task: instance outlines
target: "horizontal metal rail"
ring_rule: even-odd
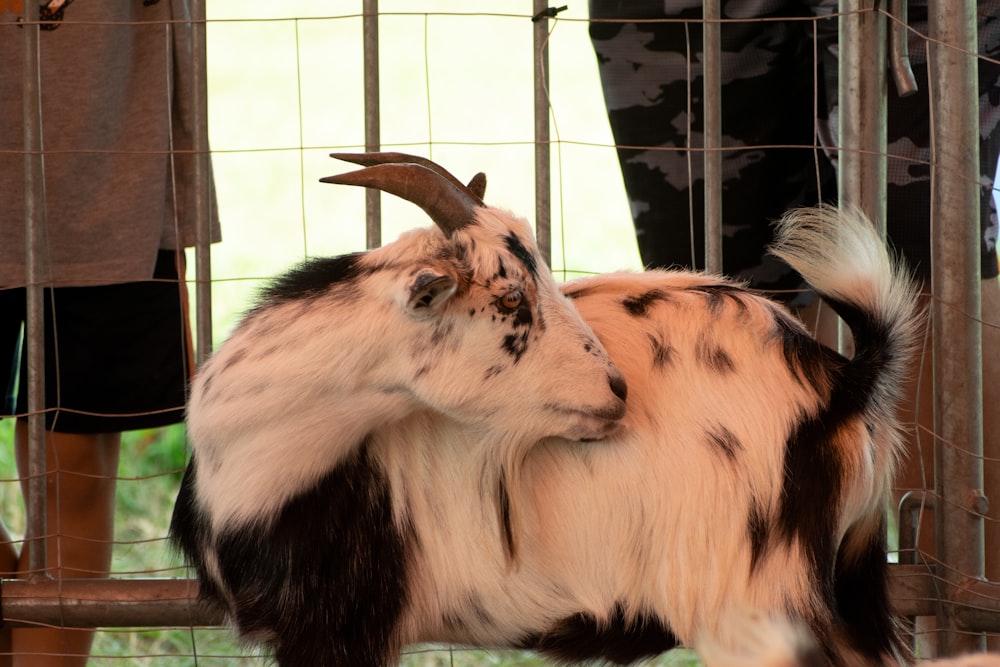
[[[203,626],[220,625],[225,619],[220,611],[198,599],[198,581],[189,579],[16,579],[3,580],[0,586],[0,610],[4,624],[14,626],[55,625],[67,627],[124,627]]]
[[[21,580],[10,579],[0,582],[0,613],[5,624],[21,626],[42,624],[78,627],[215,626],[222,624],[224,617],[220,610],[198,599],[198,581],[191,579],[112,579]],[[944,587],[953,585],[938,577],[933,566],[890,564],[890,595],[900,616],[934,616],[938,598],[950,599],[957,605],[956,616],[960,627],[990,632],[1000,632],[1000,584],[972,578],[962,581],[948,592]]]

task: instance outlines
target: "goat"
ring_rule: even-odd
[[[481,202],[485,180],[479,175],[467,187],[434,163],[396,154],[340,155],[365,167],[324,181],[380,188],[415,202],[437,223],[375,251],[308,262],[275,282],[195,378],[187,413],[193,453],[175,505],[170,534],[199,576],[201,595],[224,610],[242,638],[271,647],[280,665],[390,665],[404,645],[425,641],[533,649],[563,661],[603,660],[626,664],[682,644],[731,650],[741,639],[725,620],[733,611],[809,629],[809,639],[788,649],[804,665],[895,665],[907,656],[888,605],[884,510],[902,440],[895,410],[900,384],[913,358],[919,320],[914,287],[862,214],[825,207],[793,211],[779,224],[774,253],[796,268],[851,327],[857,352],[849,360],[817,343],[785,308],[725,278],[679,270],[592,276],[556,286],[522,219]]]

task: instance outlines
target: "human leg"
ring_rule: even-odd
[[[47,500],[47,574],[55,578],[86,578],[106,576],[109,571],[113,538],[114,495],[119,448],[119,434],[68,434],[47,432]],[[0,636],[0,665],[18,665],[71,667],[85,664],[93,636],[93,630],[49,628],[8,628]],[[0,540],[3,576],[24,578],[37,574],[29,571],[30,545],[35,536],[28,535],[19,558],[11,544],[10,538],[4,530]],[[25,494],[27,498],[27,428],[23,421],[15,426],[15,452]]]
[[[16,575],[18,566],[18,552],[10,535],[4,524],[0,520],[0,578],[11,578]],[[12,663],[12,642],[11,629],[5,625],[0,628],[0,667],[10,667]]]
[[[108,576],[113,544],[115,488],[120,445],[120,434],[70,434],[46,432],[46,501],[47,513],[46,558],[47,573],[54,578],[91,578]],[[17,628],[12,631],[13,666],[72,667],[86,665],[94,630],[69,628]],[[24,493],[27,498],[27,427],[23,421],[16,426],[16,452]],[[33,542],[38,536],[28,534],[18,564],[18,575],[25,578],[41,574],[29,570],[30,554]]]
[[[48,538],[46,565],[50,576],[72,578],[101,577],[108,573],[113,532],[115,478],[122,430],[157,427],[177,422],[183,414],[184,394],[190,365],[186,310],[173,251],[161,254],[152,282],[82,288],[59,288],[46,292],[46,345],[45,354]],[[93,634],[92,630],[18,629],[13,634],[13,648],[18,654],[14,665],[84,665]],[[26,368],[22,363],[16,399],[0,411],[5,416],[26,414],[25,388]],[[27,426],[20,421],[15,429],[16,451],[25,494]],[[4,317],[24,304],[23,289],[20,295],[10,295]],[[21,555],[16,568],[20,577],[28,576],[29,546]]]

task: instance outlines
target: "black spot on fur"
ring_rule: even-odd
[[[495,625],[495,620],[480,598],[475,593],[466,593],[456,609],[444,612],[442,616],[442,624],[455,634],[463,634],[468,632],[470,624],[468,619],[469,615],[474,617],[477,624],[481,627],[491,627]]]
[[[511,232],[504,239],[506,245],[509,250],[524,266],[528,272],[533,278],[537,278],[537,263],[534,255],[521,241],[515,233]]]
[[[803,329],[802,325],[787,312],[775,305],[772,311],[774,318],[774,328],[770,336],[779,342],[787,365],[800,385],[811,387],[819,387],[829,365],[843,365],[834,361],[840,356],[820,344]]]
[[[206,521],[194,506],[192,490],[195,474],[192,464],[173,517],[171,533],[198,572],[204,596],[223,607],[227,598],[234,600],[232,612],[241,633],[262,633],[276,637],[269,643],[279,663],[290,665],[350,664],[388,664],[398,649],[393,633],[407,600],[405,540],[394,523],[387,481],[362,446],[309,490],[288,502],[268,526],[246,525],[222,530],[213,544],[219,555],[221,582],[214,582],[205,568],[201,542],[207,533]],[[228,595],[218,594],[223,586]]]
[[[718,290],[705,290],[707,305],[710,314],[717,315],[722,309],[724,305],[723,295]]]
[[[512,562],[516,560],[517,553],[515,540],[512,527],[510,498],[508,493],[505,479],[502,472],[498,480],[497,497],[497,502],[498,516],[503,537],[504,549],[508,562]]]
[[[210,394],[211,387],[216,376],[209,365],[206,370],[202,371],[203,375],[200,377],[202,393],[206,401],[207,401]]]
[[[514,312],[513,323],[515,327],[530,326],[533,322],[533,316],[531,308],[527,304],[523,304]]]
[[[735,365],[730,355],[720,346],[703,337],[697,342],[695,351],[697,359],[709,369],[717,373],[726,374],[731,372],[735,369]]]
[[[658,301],[667,300],[667,296],[662,290],[654,289],[639,295],[626,297],[621,302],[628,313],[638,317],[646,315],[649,307]]]
[[[231,354],[230,354],[222,368],[223,371],[228,369],[242,360],[247,357],[247,348],[241,348],[236,350]]]
[[[673,349],[662,339],[652,334],[647,334],[651,348],[651,357],[654,369],[662,369],[671,363],[673,354]]]
[[[654,656],[677,647],[678,641],[668,626],[659,619],[651,616],[643,616],[627,620],[622,605],[617,604],[606,623],[599,623],[591,614],[579,613],[562,620],[544,633],[527,637],[522,642],[523,647],[534,650],[560,661],[575,662],[603,660],[619,664],[629,664],[641,659]]]
[[[441,616],[441,623],[448,631],[454,634],[466,634],[468,631],[468,626],[462,613],[454,611],[444,611]]]
[[[524,332],[506,335],[503,340],[502,349],[508,354],[513,357],[515,363],[518,361],[526,350],[528,343],[528,330]]]
[[[365,273],[361,268],[358,261],[366,253],[354,253],[330,258],[315,258],[307,260],[278,278],[262,290],[261,294],[263,301],[271,303],[280,303],[293,300],[311,298],[327,290],[333,284],[348,282]]]
[[[756,499],[752,499],[748,508],[747,525],[747,530],[751,546],[751,557],[750,570],[752,575],[767,550],[770,531],[770,522],[764,510]]]
[[[254,349],[252,359],[259,360],[266,359],[283,349],[283,346],[279,344],[272,344],[259,347]]]
[[[435,347],[452,338],[454,333],[454,324],[450,322],[442,324],[440,323],[435,326],[432,331],[430,340],[431,346]]]
[[[730,460],[735,460],[737,453],[743,449],[742,444],[736,436],[724,426],[719,425],[715,428],[706,434],[711,446],[720,451]]]
[[[755,295],[759,293],[747,289],[742,285],[735,283],[709,283],[702,285],[696,285],[686,288],[689,292],[699,292],[704,295],[709,312],[716,316],[728,303],[736,306],[739,312],[744,312],[747,308],[747,299],[749,295]]]
[[[593,293],[592,289],[584,287],[574,287],[566,289],[563,293],[568,299],[575,299],[588,296]]]
[[[469,595],[466,605],[473,613],[476,617],[478,622],[484,626],[492,626],[495,622],[493,616],[485,606],[480,598],[474,595]]]
[[[712,315],[718,315],[728,302],[735,304],[741,312],[746,311],[747,305],[744,301],[747,291],[739,285],[727,283],[708,284],[691,287],[689,290],[704,294],[708,309]]]

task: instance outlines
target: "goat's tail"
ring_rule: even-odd
[[[854,352],[851,359],[827,365],[828,392],[825,422],[860,419],[870,434],[869,447],[851,452],[857,460],[871,460],[873,467],[867,481],[856,480],[857,498],[864,504],[855,508],[856,515],[841,517],[849,523],[836,557],[836,611],[843,625],[844,636],[836,642],[843,643],[837,654],[863,656],[860,664],[896,665],[907,651],[889,610],[884,514],[896,467],[903,445],[902,430],[897,414],[907,378],[917,365],[917,345],[923,320],[916,284],[903,264],[892,257],[872,223],[858,209],[823,206],[791,211],[779,222],[772,252],[796,269],[845,322],[853,334]]]
[[[863,409],[894,412],[901,398],[900,391],[906,377],[913,371],[923,316],[918,304],[918,288],[903,263],[891,256],[874,226],[859,209],[822,206],[789,211],[778,224],[772,252],[799,272],[813,288],[840,316],[851,330],[854,340],[854,357],[844,370],[853,395],[867,401]]]

